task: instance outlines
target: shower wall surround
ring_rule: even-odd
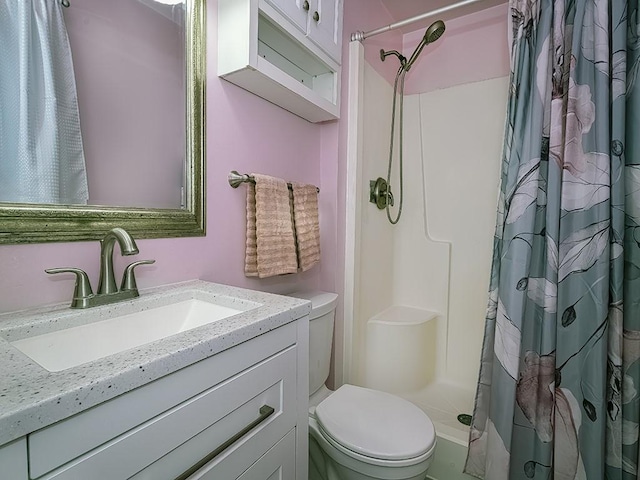
[[[484,322],[496,210],[509,71],[506,29],[509,6],[505,4],[447,22],[446,35],[426,53],[426,58],[416,64],[407,80],[407,106],[406,157],[405,174],[415,207],[407,216],[413,219],[399,226],[394,246],[395,266],[394,298],[398,303],[434,309],[442,314],[439,345],[447,345],[439,353],[437,372],[448,381],[471,389],[475,388]],[[404,35],[405,48],[412,49],[419,31]],[[421,225],[420,232],[409,224]],[[406,271],[416,272],[417,278]],[[419,252],[410,256],[407,252]]]
[[[475,386],[484,323],[495,220],[508,77],[499,78],[457,86],[408,97],[406,104],[407,124],[422,126],[407,134],[406,170],[416,173],[405,177],[406,187],[413,197],[410,201],[415,207],[407,212],[407,221],[398,225],[394,246],[394,299],[398,304],[415,306],[442,313],[439,345],[447,345],[438,361],[438,373],[448,381],[470,387]]]
[[[439,312],[436,374],[443,379],[472,387],[476,380],[488,283],[499,174],[501,144],[508,78],[498,78],[405,97],[405,141],[404,164],[405,200],[402,219],[395,227],[388,224],[385,214],[368,203],[361,206],[359,245],[360,269],[356,272],[357,312],[354,318],[354,382],[363,383],[365,375],[366,321],[392,305],[403,305]],[[361,188],[367,190],[368,180],[386,171],[391,86],[365,62],[364,142]]]
[[[345,258],[347,265],[355,264],[353,282],[346,276],[345,305],[351,305],[349,295],[353,295],[353,313],[347,311],[344,345],[344,381],[366,386],[369,378],[396,388],[374,365],[390,353],[378,344],[375,352],[368,320],[380,313],[411,311],[428,319],[432,311],[437,314],[424,345],[432,353],[428,370],[435,373],[432,378],[418,377],[409,391],[392,390],[421,407],[433,420],[440,438],[447,446],[448,452],[436,458],[430,475],[435,479],[463,480],[462,465],[469,430],[455,419],[459,413],[471,413],[481,350],[496,210],[509,71],[507,40],[507,4],[447,22],[446,34],[425,52],[406,77],[413,93],[405,95],[404,162],[404,198],[403,217],[397,225],[391,226],[382,212],[367,202],[370,180],[387,174],[392,88],[366,56],[369,45],[351,49],[353,70],[362,71],[350,93],[360,100],[352,102],[355,124],[350,132],[358,131],[358,154],[349,158],[349,171],[358,173],[348,179],[356,206],[346,229],[356,242]],[[405,53],[410,53],[424,33],[424,29],[404,35]],[[397,169],[391,176],[391,183],[397,199],[399,184]],[[412,318],[400,316],[397,328],[403,330],[402,322]],[[485,65],[478,65],[477,58],[490,58]],[[425,361],[419,354],[414,361]]]
[[[406,79],[406,89],[414,93],[405,95],[404,166],[404,218],[394,227],[389,225],[384,214],[368,203],[361,204],[356,247],[359,257],[356,273],[352,382],[364,382],[366,366],[366,321],[392,305],[403,305],[438,312],[437,377],[473,389],[476,382],[489,275],[509,72],[506,32],[507,4],[448,22],[442,40],[427,48]],[[367,193],[369,179],[386,175],[390,122],[392,87],[372,66],[365,54],[371,48],[365,41],[365,53],[362,105],[363,132],[360,188]],[[404,35],[405,53],[410,53],[425,32],[421,30]],[[397,197],[398,189],[397,157],[391,183]]]

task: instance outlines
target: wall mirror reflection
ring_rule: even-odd
[[[1,0],[0,5],[0,66],[0,106],[0,243],[94,239],[115,225],[126,227],[139,237],[166,237],[204,234],[202,177],[203,159],[204,0],[30,0]]]

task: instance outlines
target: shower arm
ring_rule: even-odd
[[[351,41],[363,41],[367,38],[389,31],[394,30],[431,17],[442,14],[455,9],[477,3],[486,0],[463,0],[463,1],[428,12],[376,29],[366,32],[358,31],[351,33]]]

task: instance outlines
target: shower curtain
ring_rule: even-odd
[[[548,479],[628,480],[640,478],[638,467],[640,396],[640,23],[638,0],[510,0],[511,81],[490,291],[478,387],[465,472],[487,480]]]
[[[0,0],[0,202],[11,202],[70,204],[86,204],[89,199],[72,58],[60,0]]]

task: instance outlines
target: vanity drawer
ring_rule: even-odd
[[[210,477],[202,477],[202,472],[215,472],[217,479],[234,479],[248,468],[291,429],[295,422],[291,415],[295,408],[292,403],[293,398],[284,405],[285,413],[279,412],[277,396],[282,385],[276,384],[266,392],[241,407],[248,411],[248,415],[239,415],[235,412],[216,423],[129,479],[130,480],[151,480],[170,479],[191,480]],[[266,404],[274,408],[275,412],[260,421],[259,409]],[[238,439],[237,434],[243,432],[248,427],[253,427]],[[295,443],[293,449],[295,454]]]
[[[29,461],[31,478],[38,478],[73,460],[95,455],[99,451],[105,450],[120,436],[132,436],[136,431],[144,428],[143,423],[157,423],[171,411],[191,405],[201,405],[199,398],[206,398],[218,389],[228,391],[229,385],[236,375],[239,380],[245,372],[249,377],[262,368],[268,370],[269,361],[276,360],[275,354],[285,350],[296,343],[296,326],[289,324],[197,363],[58,423],[29,435]],[[244,400],[239,399],[234,405],[239,406],[250,398],[246,392]],[[207,427],[210,423],[201,425],[197,433]]]
[[[291,430],[288,434],[260,458],[249,468],[239,476],[224,465],[213,465],[205,467],[187,480],[214,480],[225,479],[250,480],[295,480],[295,461],[296,455],[295,430]]]
[[[192,458],[198,449],[208,452],[216,449],[243,426],[250,424],[259,416],[260,407],[267,405],[275,409],[272,414],[243,437],[244,442],[256,437],[255,447],[272,445],[296,424],[296,347],[292,346],[232,378],[198,395],[55,470],[41,478],[61,480],[116,480],[130,477],[195,437],[199,437],[187,451],[186,460],[172,464],[183,472],[203,457]],[[152,478],[174,478],[164,470],[162,475]]]
[[[181,469],[180,465],[197,464],[199,459],[207,455],[208,450],[201,448],[207,441],[203,438],[194,438],[133,477],[128,480],[155,480],[166,479],[201,480],[231,480],[236,478],[245,480],[262,479],[286,479],[291,480],[295,479],[296,441],[296,428],[292,429],[274,445],[281,432],[278,426],[278,434],[269,435],[269,439],[259,431],[248,434],[227,448],[201,467],[197,469]],[[193,450],[199,450],[200,454],[196,456]],[[206,435],[206,430],[201,436]]]

